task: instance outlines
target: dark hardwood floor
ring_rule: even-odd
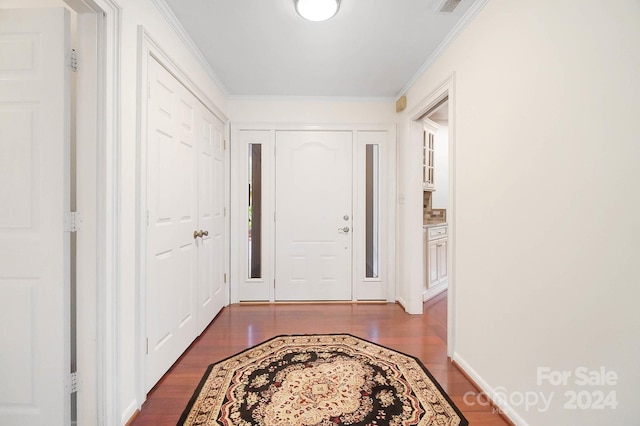
[[[225,358],[279,334],[302,334],[349,333],[414,356],[421,360],[469,421],[470,425],[509,425],[490,405],[466,405],[464,398],[465,393],[476,390],[470,381],[448,360],[446,353],[446,331],[447,305],[445,292],[424,304],[424,315],[408,315],[398,304],[266,304],[234,305],[224,308],[210,325],[151,391],[140,412],[130,424],[135,426],[152,425],[175,425],[209,364]]]

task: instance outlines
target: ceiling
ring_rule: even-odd
[[[337,15],[326,22],[308,22],[296,14],[293,0],[155,0],[162,10],[181,26],[188,37],[201,53],[222,89],[228,96],[277,97],[392,98],[400,95],[411,81],[438,52],[438,48],[459,23],[465,22],[465,15],[476,0],[463,0],[452,13],[440,13],[435,10],[442,0],[343,0]]]

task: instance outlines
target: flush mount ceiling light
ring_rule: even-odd
[[[337,13],[340,4],[340,0],[294,0],[297,13],[304,18],[310,21],[324,21],[330,19]]]

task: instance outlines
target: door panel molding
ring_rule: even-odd
[[[70,72],[67,60],[70,50],[70,12],[60,7],[48,9],[0,9],[0,56],[5,59],[0,65],[0,203],[4,207],[0,213],[0,311],[0,338],[5,346],[0,371],[0,423],[37,425],[54,424],[69,424],[71,420],[71,402],[69,389],[71,357],[70,322],[70,229],[65,225],[70,209]]]
[[[275,226],[275,297],[276,301],[295,300],[300,301],[313,300],[353,300],[352,274],[353,222],[353,131],[276,131],[276,174],[275,195],[276,211]]]
[[[206,112],[214,120],[212,146],[214,160],[222,162],[224,169],[216,177],[223,189],[222,194],[218,194],[221,198],[222,207],[217,204],[214,216],[222,214],[222,218],[216,217],[216,221],[223,221],[223,233],[210,232],[202,241],[198,241],[198,249],[211,250],[221,250],[224,257],[216,267],[223,273],[228,271],[229,224],[228,217],[224,217],[224,210],[228,209],[228,194],[225,189],[228,185],[229,180],[227,168],[229,151],[225,149],[228,119],[206,95],[166,53],[143,26],[138,26],[138,39],[140,48],[138,52],[138,120],[139,126],[136,186],[138,235],[136,256],[137,296],[136,329],[136,402],[130,408],[134,410],[140,407],[146,398],[147,388],[145,376],[147,372],[147,349],[146,345],[147,327],[147,247],[147,208],[146,189],[148,184],[146,163],[148,154],[147,140],[148,136],[148,117],[150,112],[147,106],[149,95],[148,76],[149,68],[148,64],[151,60],[155,61],[178,81],[183,88],[198,101],[199,109]],[[225,306],[229,299],[229,286],[223,283],[222,287],[214,288],[200,288],[199,293],[205,302],[199,305],[202,311],[209,311],[212,306]],[[214,294],[222,300],[222,304],[209,302],[207,294]],[[213,270],[196,271],[194,273],[204,276]],[[128,411],[123,414],[124,421],[132,415]],[[205,322],[201,321],[195,328],[200,329]]]

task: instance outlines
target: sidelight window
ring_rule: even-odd
[[[248,274],[249,278],[262,278],[262,258],[261,254],[262,226],[262,154],[262,144],[248,144],[248,181],[249,183],[248,192]]]
[[[379,261],[378,257],[379,245],[379,146],[376,144],[366,144],[366,173],[365,196],[365,219],[366,241],[365,245],[366,255],[366,278],[379,278]]]

